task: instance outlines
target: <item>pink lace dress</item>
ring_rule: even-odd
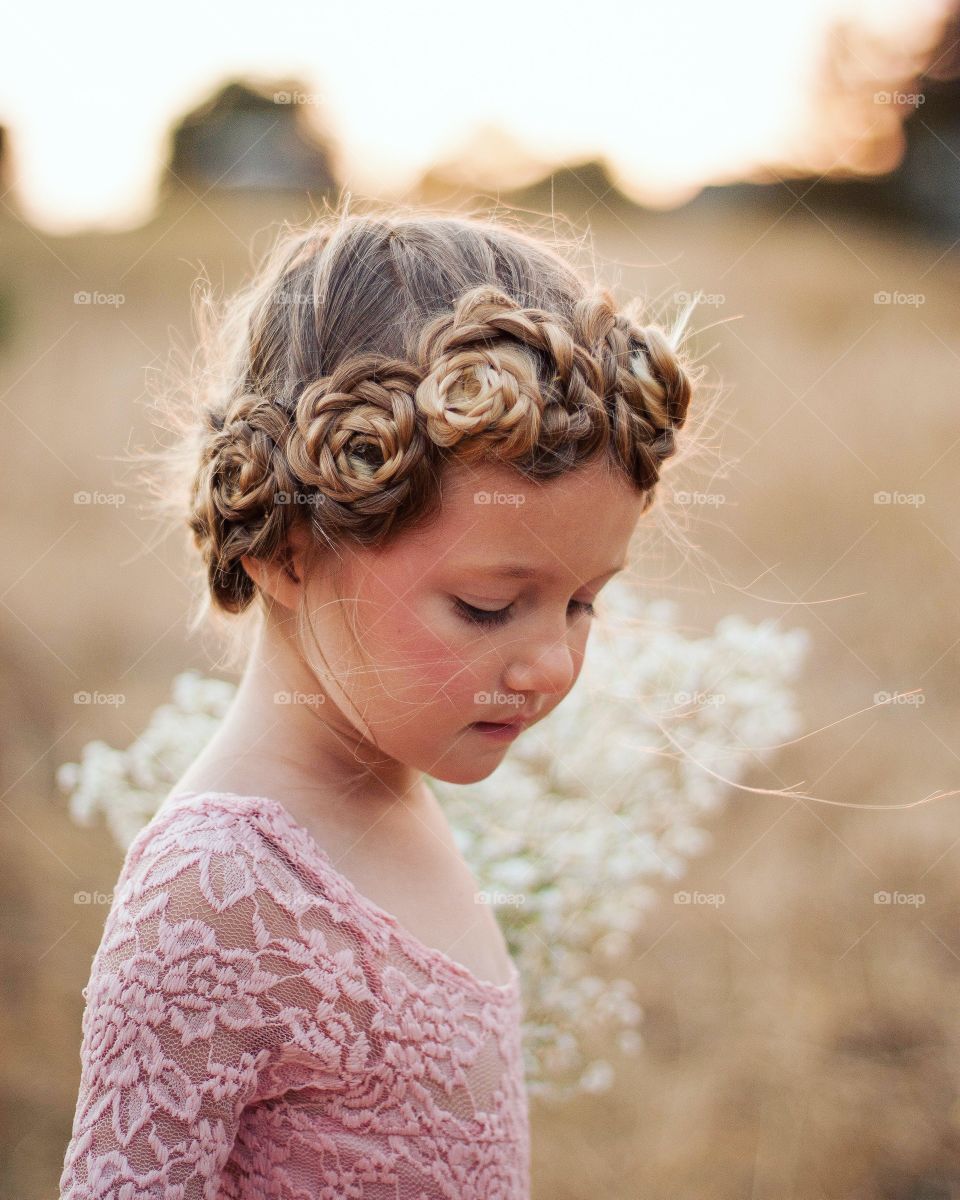
[[[173,796],[128,847],[84,997],[79,1098],[60,1182],[62,1200],[185,1200],[222,1198],[304,1200],[525,1200],[529,1195],[529,1127],[521,1041],[522,996],[517,969],[505,986],[476,978],[466,967],[414,938],[395,918],[362,895],[277,800],[204,791]]]

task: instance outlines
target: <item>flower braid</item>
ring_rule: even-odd
[[[285,453],[290,427],[285,413],[266,398],[246,392],[221,409],[207,410],[205,425],[207,435],[191,492],[192,505],[188,524],[205,561],[210,589],[223,608],[234,613],[245,607],[255,595],[255,585],[239,563],[244,555],[268,559],[283,552],[290,523],[290,509],[281,498],[293,491],[297,483]]]
[[[307,504],[315,532],[332,546],[345,537],[371,544],[431,510],[439,502],[438,468],[452,459],[468,464],[489,461],[511,464],[529,478],[550,478],[575,467],[606,446],[637,486],[652,495],[663,461],[675,452],[675,432],[685,421],[693,383],[666,334],[619,311],[607,289],[576,300],[569,317],[520,304],[495,285],[483,284],[464,290],[450,310],[425,322],[411,339],[410,357],[397,357],[366,350],[346,356],[331,372],[304,383],[281,403],[247,391],[207,421],[208,439],[194,486],[191,527],[205,557],[210,587],[223,609],[239,612],[254,594],[254,586],[239,560],[245,555],[268,559],[281,555],[297,504]]]

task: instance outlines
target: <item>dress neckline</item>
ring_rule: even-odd
[[[308,829],[299,822],[281,802],[270,797],[209,789],[172,791],[167,798],[167,812],[180,811],[184,800],[210,798],[240,807],[249,815],[282,825],[298,845],[304,865],[315,870],[318,861],[326,872],[334,876],[358,906],[374,916],[377,921],[388,925],[397,941],[410,951],[413,957],[435,965],[459,982],[469,984],[489,997],[501,1000],[513,1000],[520,990],[519,971],[513,958],[509,957],[511,978],[503,985],[479,978],[466,966],[439,949],[428,945],[407,929],[395,915],[384,909],[360,891],[355,883],[340,871],[329,854],[322,848]]]

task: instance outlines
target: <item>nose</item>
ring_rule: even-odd
[[[509,690],[526,693],[563,694],[570,690],[576,678],[576,665],[570,649],[565,640],[561,639],[528,648],[528,652],[521,661],[513,660],[505,675],[505,687]]]

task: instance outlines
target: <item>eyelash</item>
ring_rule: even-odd
[[[458,598],[455,598],[455,606],[462,617],[474,624],[488,626],[496,626],[505,622],[508,618],[511,606],[498,610],[483,610],[470,605]],[[591,617],[595,616],[595,608],[591,602],[571,601],[572,605],[580,610],[581,614]]]

